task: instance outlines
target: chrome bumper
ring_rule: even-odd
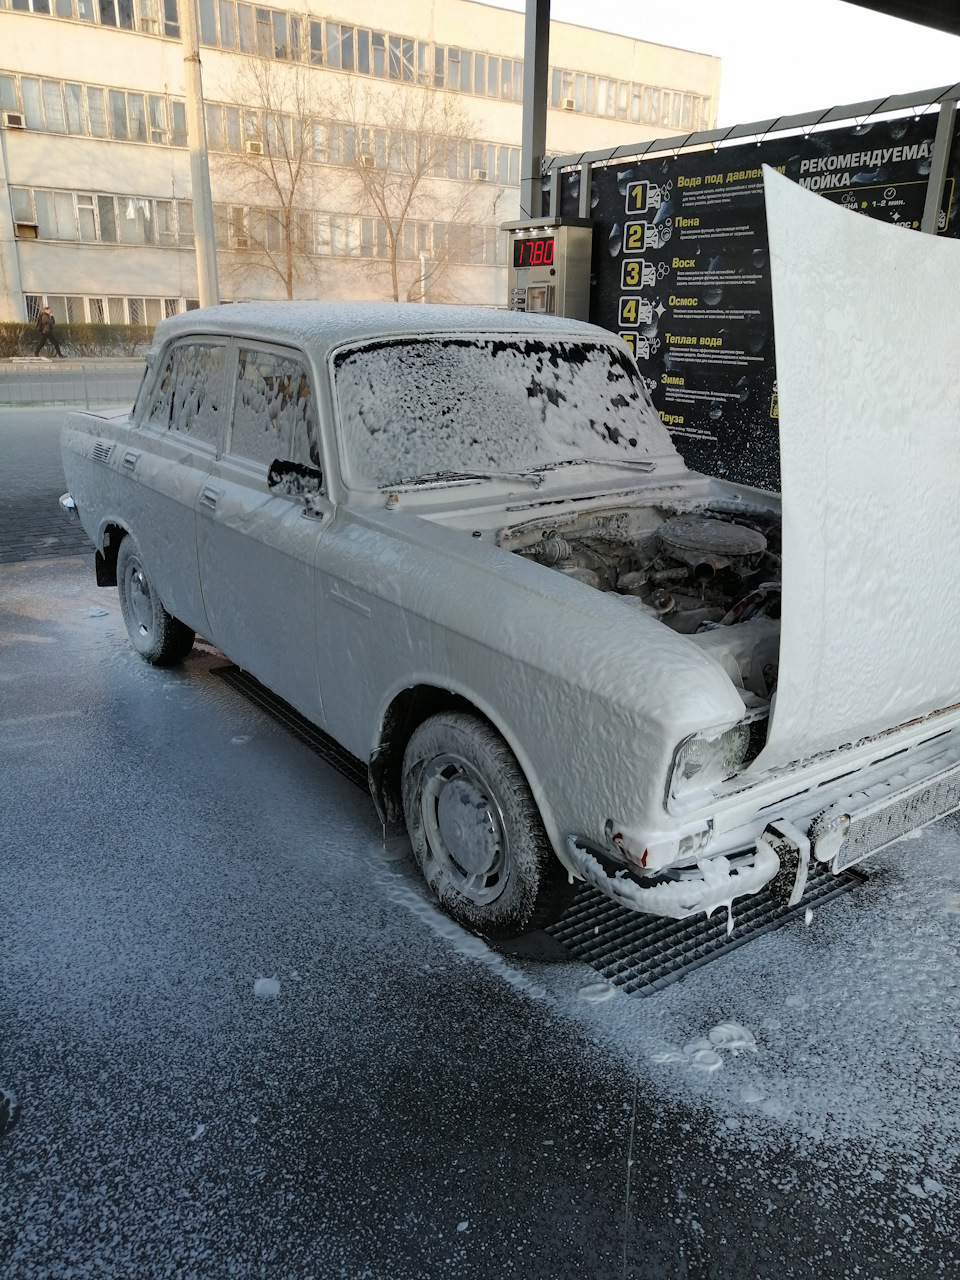
[[[59,501],[59,505],[63,514],[73,523],[79,523],[79,512],[75,502],[69,492],[60,496]]]

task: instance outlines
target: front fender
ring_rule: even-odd
[[[674,749],[683,738],[703,728],[729,727],[744,714],[743,700],[720,665],[691,642],[619,601],[542,567],[448,529],[438,529],[422,520],[389,518],[389,525],[376,519],[349,521],[327,533],[323,570],[338,586],[335,594],[327,581],[323,609],[327,619],[329,651],[345,654],[351,668],[350,701],[337,713],[338,690],[324,688],[324,707],[343,723],[343,734],[356,734],[358,709],[367,731],[351,748],[369,760],[381,746],[388,709],[403,690],[418,686],[441,690],[470,704],[502,734],[524,770],[557,853],[569,866],[564,839],[572,830],[599,839],[611,814],[631,823],[663,825],[662,796]],[[353,608],[341,608],[348,589]]]

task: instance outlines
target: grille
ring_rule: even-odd
[[[102,463],[106,463],[112,453],[114,445],[112,442],[97,440],[93,447],[92,452],[94,459]]]
[[[345,777],[366,792],[368,788],[367,766],[260,683],[248,673],[232,664],[212,669],[214,673],[302,742]]]
[[[734,903],[735,932],[727,937],[727,913],[721,909],[708,919],[700,915],[679,921],[635,913],[614,903],[592,887],[584,886],[562,918],[545,931],[574,957],[586,962],[612,984],[630,994],[649,995],[685,977],[689,973],[733,951],[759,935],[771,932],[803,915],[807,907],[819,907],[868,880],[860,870],[847,870],[836,876],[819,864],[810,874],[802,901],[789,910],[773,900],[768,888]]]

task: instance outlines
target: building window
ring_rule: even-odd
[[[127,94],[129,136],[131,140],[143,142],[147,142],[147,127],[145,103],[143,95],[137,94]]]
[[[76,197],[77,212],[80,236],[80,241],[97,241],[97,236],[93,195],[78,193]]]
[[[310,62],[315,65],[323,65],[322,23],[319,21],[311,20],[309,26],[310,52]]]
[[[220,38],[221,46],[228,49],[236,49],[237,44],[236,12],[232,0],[219,0]]]
[[[273,39],[272,24],[269,9],[256,8],[255,13],[256,21],[257,51],[262,58],[270,58],[273,54]]]
[[[118,240],[114,200],[112,196],[97,195],[96,199],[101,242],[108,243],[117,243]]]
[[[178,243],[181,248],[194,248],[194,222],[192,201],[177,201]]]
[[[356,32],[356,70],[362,74],[370,74],[370,31],[359,28]]]
[[[44,126],[42,103],[40,93],[40,82],[34,78],[21,77],[21,90],[23,101],[25,124],[28,129],[42,130]]]
[[[172,141],[174,146],[181,147],[187,147],[187,133],[185,113],[185,106],[184,102],[173,101],[171,105],[172,115]]]
[[[96,137],[104,137],[108,135],[104,90],[87,86],[87,101],[91,133]]]
[[[256,33],[253,8],[249,5],[238,3],[237,7],[238,23],[238,33],[240,52],[252,54],[256,51]]]
[[[9,187],[13,216],[15,223],[31,224],[35,222],[35,216],[30,192],[28,188]]]
[[[218,44],[215,5],[215,0],[198,0],[199,22],[199,36],[201,43],[214,46]]]
[[[152,143],[163,144],[167,142],[165,103],[163,98],[152,95],[148,98],[150,126],[150,139]]]
[[[132,0],[99,0],[101,24],[130,30],[134,28]]]
[[[110,109],[110,127],[111,137],[118,140],[124,140],[128,138],[126,104],[126,96],[121,92],[110,90],[108,94]]]
[[[155,204],[156,214],[156,241],[159,246],[170,247],[176,245],[177,239],[174,210],[174,204],[172,200],[157,200]]]
[[[275,10],[272,13],[274,55],[278,60],[289,60],[289,46],[286,14]]]
[[[385,78],[387,74],[387,62],[386,39],[383,33],[371,32],[372,63],[374,77]]]
[[[83,85],[67,82],[64,86],[64,99],[67,130],[70,134],[81,135],[86,132],[83,107]]]
[[[78,237],[73,193],[64,191],[49,191],[35,190],[34,196],[39,238],[44,239],[76,241]]]

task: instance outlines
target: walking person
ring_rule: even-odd
[[[35,356],[39,356],[42,349],[48,341],[52,342],[58,357],[63,358],[54,330],[55,324],[55,318],[49,307],[45,306],[37,317],[36,326],[42,336],[35,352]]]

